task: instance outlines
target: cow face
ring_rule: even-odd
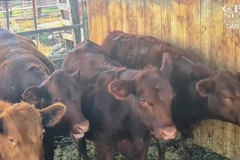
[[[89,128],[89,121],[85,119],[81,111],[81,96],[82,94],[81,89],[77,82],[79,77],[80,77],[80,73],[81,72],[77,71],[71,75],[71,76],[60,70],[56,70],[53,74],[46,79],[40,86],[35,86],[31,87],[24,91],[22,97],[29,102],[35,104],[35,105],[40,104],[40,107],[43,108],[48,105],[60,102],[67,106],[66,114],[63,116],[63,120],[69,124],[71,137],[78,139],[83,137],[85,132],[87,132]]]
[[[44,132],[43,126],[54,126],[61,118],[64,114],[67,108],[63,104],[57,103],[43,109],[37,110],[34,106],[29,104],[25,102],[17,103],[13,105],[9,103],[4,102],[0,101],[0,108],[3,112],[0,115],[0,140],[3,145],[0,146],[0,156],[5,160],[25,160],[29,159],[34,160],[43,160],[43,154],[42,140]]]
[[[204,97],[208,99],[208,105],[213,115],[219,117],[219,118],[232,123],[240,125],[240,85],[238,76],[228,71],[224,71],[216,73],[215,73],[208,78],[200,81],[196,84],[196,89],[200,96]]]
[[[108,85],[109,91],[115,98],[119,100],[123,100],[127,99],[129,95],[133,95],[132,102],[132,108],[137,117],[139,117],[146,126],[147,126],[157,139],[172,139],[176,137],[177,131],[172,121],[170,108],[171,104],[174,94],[171,86],[169,83],[168,78],[171,71],[171,64],[170,55],[166,53],[165,58],[169,59],[168,63],[164,63],[167,61],[163,61],[163,65],[160,70],[156,68],[149,66],[143,70],[139,72],[139,74],[134,78],[130,80],[115,80]]]

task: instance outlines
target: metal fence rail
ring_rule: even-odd
[[[38,34],[47,33],[48,33],[61,30],[67,30],[72,29],[81,28],[84,26],[81,24],[78,24],[74,25],[60,27],[58,27],[43,29],[35,30],[31,31],[19,32],[15,33],[18,34],[22,36],[27,36],[25,37],[29,36],[33,36]]]
[[[8,4],[9,8],[9,11],[13,11],[27,9],[31,9],[32,7],[32,0],[22,0],[18,1],[11,1],[7,2],[10,4]],[[56,5],[57,7],[56,3],[57,5],[57,0],[37,0],[36,3],[37,7],[40,8],[49,8],[53,7],[57,8]],[[6,11],[5,4],[6,3],[2,0],[0,2],[0,12],[2,12]]]
[[[11,15],[12,12],[18,10],[28,10],[31,15],[33,16],[34,20],[34,26],[35,30],[29,31],[20,32],[16,32],[16,34],[26,37],[33,40],[39,48],[39,49],[44,45],[48,46],[47,50],[43,49],[48,52],[50,48],[51,51],[49,56],[48,54],[48,58],[54,63],[56,69],[62,68],[61,67],[64,58],[71,47],[70,47],[66,43],[62,45],[64,52],[59,52],[59,50],[54,50],[54,47],[62,43],[59,43],[57,39],[57,41],[51,41],[50,45],[49,42],[48,36],[53,37],[56,35],[61,35],[59,39],[63,38],[62,33],[70,32],[74,30],[78,30],[81,32],[74,33],[76,37],[81,39],[81,35],[84,32],[79,30],[85,30],[84,29],[84,25],[83,23],[79,24],[79,19],[77,24],[59,27],[49,28],[39,29],[38,26],[37,17],[40,17],[36,13],[42,12],[38,9],[46,8],[47,7],[51,8],[52,7],[56,7],[59,12],[58,5],[58,0],[30,0],[18,1],[0,0],[0,12],[5,13],[7,25],[7,29],[10,30],[9,22]],[[74,9],[74,14],[71,18],[74,19],[78,19],[81,14],[82,16],[82,13],[79,15],[75,15],[83,11],[82,9],[78,13],[78,9],[76,6],[70,9],[72,13]],[[77,0],[76,0],[76,4],[80,4],[81,9],[82,7],[82,3]],[[54,46],[51,46],[53,42]],[[49,53],[47,52],[43,52],[47,54]],[[75,38],[73,41],[76,42]]]
[[[54,35],[54,32],[59,31],[59,32],[68,30],[73,29],[77,29],[83,28],[83,25],[81,24],[78,24],[69,26],[58,27],[43,29],[39,29],[31,31],[21,32],[17,32],[16,34],[29,38],[34,37],[39,37],[41,35]],[[54,63],[55,69],[57,69],[61,68],[62,63],[64,58],[67,54],[68,50],[66,48],[66,52],[64,54],[60,54],[48,55],[48,58]]]
[[[36,3],[33,6],[33,4],[35,1],[30,0],[26,1],[6,1],[0,0],[0,13],[4,14],[7,17],[24,17],[25,19],[28,18],[33,18],[33,14],[31,13],[34,9],[36,9],[38,17],[43,16],[55,14],[59,12],[57,5],[57,0],[36,0]],[[53,9],[55,10],[50,10],[43,12],[44,9]],[[35,8],[33,7],[35,6]]]

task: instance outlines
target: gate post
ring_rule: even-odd
[[[82,2],[82,9],[83,23],[83,28],[84,38],[89,39],[88,28],[87,12],[87,5],[86,0],[81,0]]]

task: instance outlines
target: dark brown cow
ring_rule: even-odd
[[[128,67],[133,68],[142,68],[146,65],[150,64],[158,66],[158,62],[162,60],[162,56],[164,52],[169,52],[174,61],[172,73],[170,79],[170,83],[173,88],[176,95],[173,100],[171,108],[172,108],[172,116],[174,123],[179,131],[182,133],[182,139],[184,143],[186,138],[192,135],[192,129],[202,121],[200,120],[209,119],[216,119],[221,120],[235,124],[240,125],[240,92],[239,73],[236,75],[228,71],[214,72],[208,68],[194,62],[190,55],[185,51],[169,44],[161,40],[148,36],[128,34],[118,31],[114,32],[111,32],[105,39],[102,46],[110,52],[110,56],[115,60]],[[186,151],[185,159],[190,159],[188,154]]]
[[[176,137],[176,129],[171,120],[170,113],[170,105],[174,94],[167,78],[171,69],[167,66],[171,66],[170,61],[168,63],[164,63],[162,68],[160,70],[155,67],[148,66],[142,70],[137,70],[127,69],[123,67],[117,67],[115,62],[109,59],[105,54],[109,54],[99,46],[90,41],[83,41],[65,57],[62,68],[67,73],[71,73],[80,70],[81,74],[78,82],[83,88],[82,107],[83,113],[90,122],[90,130],[86,134],[86,138],[93,140],[100,160],[113,160],[114,152],[118,151],[117,143],[123,140],[127,140],[131,145],[131,154],[124,153],[128,158],[145,159],[150,139],[150,130],[157,139],[172,139]]]
[[[46,128],[47,135],[44,138],[45,160],[53,159],[54,145],[53,136],[58,135],[64,135],[70,132],[72,137],[81,138],[88,129],[89,127],[89,123],[82,114],[81,109],[81,100],[80,98],[82,93],[80,87],[75,80],[74,77],[78,77],[78,71],[71,76],[60,70],[54,71],[54,67],[50,60],[38,50],[35,44],[26,38],[8,32],[8,31],[1,29],[0,32],[0,80],[1,78],[0,85],[1,90],[0,95],[0,99],[15,103],[20,101],[21,97],[28,102],[34,104],[38,108],[43,108],[57,102],[61,102],[65,104],[67,108],[66,113],[60,123],[59,123],[53,128]]]
[[[56,103],[50,106],[40,110],[37,110],[33,105],[23,102],[12,104],[4,101],[0,101],[0,159],[3,160],[43,160],[43,151],[42,142],[43,136],[45,132],[43,127],[46,126],[50,127],[58,123],[66,111],[66,107],[60,103]]]
[[[189,59],[193,60],[189,54],[188,54],[182,49],[172,45],[171,44],[161,40],[155,38],[155,37],[140,35],[128,34],[121,31],[112,31],[114,32],[110,32],[104,40],[101,46],[110,53],[109,57],[114,60],[115,60],[121,64],[130,68],[138,69],[142,69],[144,65],[145,66],[149,65],[149,61],[151,64],[160,68],[162,64],[158,61],[161,61],[163,53],[168,52],[169,52],[172,57],[174,57],[180,54],[183,55]]]

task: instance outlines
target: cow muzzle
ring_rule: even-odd
[[[153,133],[154,137],[157,139],[165,139],[163,140],[175,139],[177,135],[177,129],[174,127],[168,127],[160,129],[155,129]]]
[[[87,120],[85,121],[80,124],[75,124],[73,128],[73,130],[70,134],[72,138],[76,139],[80,139],[80,138],[84,137],[84,135],[89,129],[89,121]]]

